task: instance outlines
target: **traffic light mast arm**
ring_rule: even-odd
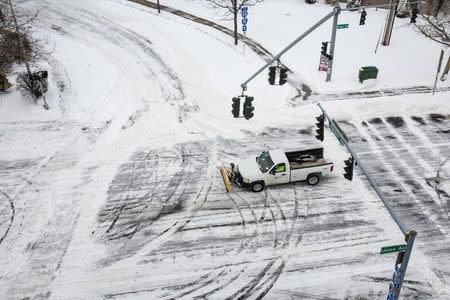
[[[242,88],[245,89],[248,83],[274,62],[280,59],[281,56],[303,39],[325,22],[336,14],[339,13],[339,10],[335,8],[334,10],[324,17],[310,28],[306,31],[294,41],[285,48],[262,67],[245,81],[241,85]]]
[[[397,224],[401,231],[405,234],[409,231],[403,223],[392,207],[387,200],[382,192],[375,183],[370,176],[363,164],[358,158],[355,152],[345,139],[342,139],[342,142],[346,147],[352,156],[355,162],[357,162],[358,166],[368,180],[372,187],[375,191]],[[332,120],[319,102],[318,106],[322,111],[326,119],[327,119],[331,124]]]

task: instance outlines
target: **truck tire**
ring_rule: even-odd
[[[307,184],[312,186],[317,184],[318,182],[319,184],[320,179],[320,175],[318,174],[310,174],[312,175],[308,175],[307,180],[306,179],[307,183]]]
[[[260,181],[258,181],[251,184],[251,190],[254,192],[260,192],[264,190],[264,186],[265,186],[264,182]]]

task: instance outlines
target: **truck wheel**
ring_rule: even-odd
[[[309,175],[307,179],[307,184],[310,185],[316,185],[320,180],[320,176],[316,174],[312,174],[314,175]]]
[[[261,192],[264,188],[264,183],[259,181],[257,182],[255,182],[251,184],[251,188],[253,192]]]

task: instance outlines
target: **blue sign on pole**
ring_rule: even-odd
[[[395,269],[393,275],[392,281],[389,286],[389,290],[387,298],[387,300],[397,300],[399,295],[399,290],[401,283],[403,280],[403,273],[399,267],[395,265]]]
[[[245,33],[247,31],[247,27],[248,19],[247,20],[248,12],[248,8],[247,6],[243,6],[241,9],[242,23],[242,31]]]

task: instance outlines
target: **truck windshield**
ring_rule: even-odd
[[[265,151],[260,156],[256,158],[258,165],[258,166],[263,173],[266,173],[274,164],[269,154],[269,152]]]

